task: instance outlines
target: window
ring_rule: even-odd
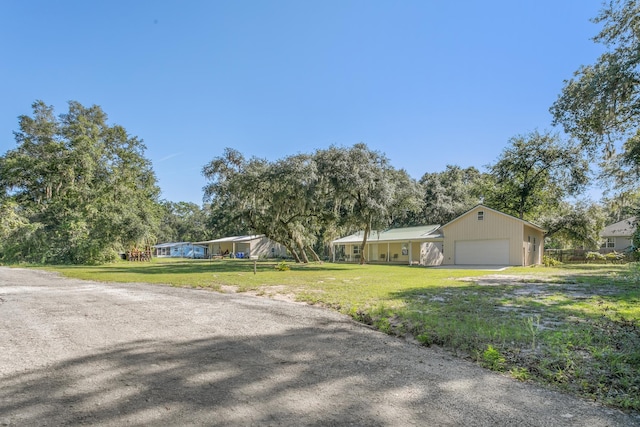
[[[482,221],[484,218],[484,211],[478,211],[477,215],[477,219],[480,221]]]
[[[613,237],[609,237],[602,243],[601,247],[604,248],[614,248],[615,246],[615,238]]]
[[[534,236],[533,241],[533,252],[536,252],[536,239]]]
[[[356,245],[353,248],[353,254],[356,255],[360,253],[360,247]]]

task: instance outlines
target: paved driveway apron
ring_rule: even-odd
[[[607,426],[640,425],[640,419],[601,406],[518,382],[454,358],[439,349],[425,348],[374,331],[330,310],[238,294],[227,294],[138,283],[128,284],[104,283],[67,279],[48,272],[0,267],[0,426],[87,425],[121,426],[126,425],[286,426],[315,425],[404,426],[486,425],[541,426]]]

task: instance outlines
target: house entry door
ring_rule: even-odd
[[[373,245],[369,245],[370,251],[369,257],[369,261],[377,261],[378,259],[378,245],[376,244],[371,244]]]

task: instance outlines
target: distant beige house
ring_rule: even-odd
[[[542,259],[545,230],[533,224],[482,205],[478,205],[445,225],[433,225],[393,229],[381,232],[372,232],[363,251],[361,251],[362,231],[332,242],[334,261],[358,262],[363,256],[367,262],[414,264],[427,266],[440,265],[483,265],[524,266],[541,264]]]
[[[610,252],[614,251],[618,252],[622,252],[632,246],[632,237],[636,230],[637,226],[637,217],[631,217],[607,226],[606,226],[600,234],[602,240],[601,247],[601,252]]]
[[[229,256],[239,258],[259,257],[263,258],[280,257],[285,256],[287,252],[285,247],[279,243],[275,242],[263,235],[245,235],[241,236],[234,236],[205,241],[196,243],[199,245],[205,245],[207,248],[207,257],[216,256]]]

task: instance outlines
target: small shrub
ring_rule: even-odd
[[[284,261],[282,261],[276,265],[275,268],[276,270],[281,271],[286,271],[290,270],[290,266]]]
[[[517,380],[521,381],[525,381],[530,380],[531,376],[527,368],[516,368],[518,367],[514,368],[509,371],[512,377]]]
[[[429,346],[433,343],[432,342],[428,334],[426,333],[422,333],[416,337],[417,341],[421,343],[421,344],[425,346]]]
[[[549,256],[545,255],[543,257],[543,265],[546,267],[554,267],[562,264],[563,263]]]
[[[482,365],[492,370],[497,371],[504,371],[505,365],[506,360],[504,356],[496,349],[493,346],[489,345],[487,349],[483,352],[482,357]]]
[[[606,259],[605,255],[602,254],[598,252],[588,252],[586,256],[586,260],[588,263],[591,262],[604,262]]]
[[[605,256],[605,261],[608,262],[615,263],[613,264],[624,262],[625,258],[625,256],[623,253],[619,253],[614,251],[614,252],[607,253]]]

